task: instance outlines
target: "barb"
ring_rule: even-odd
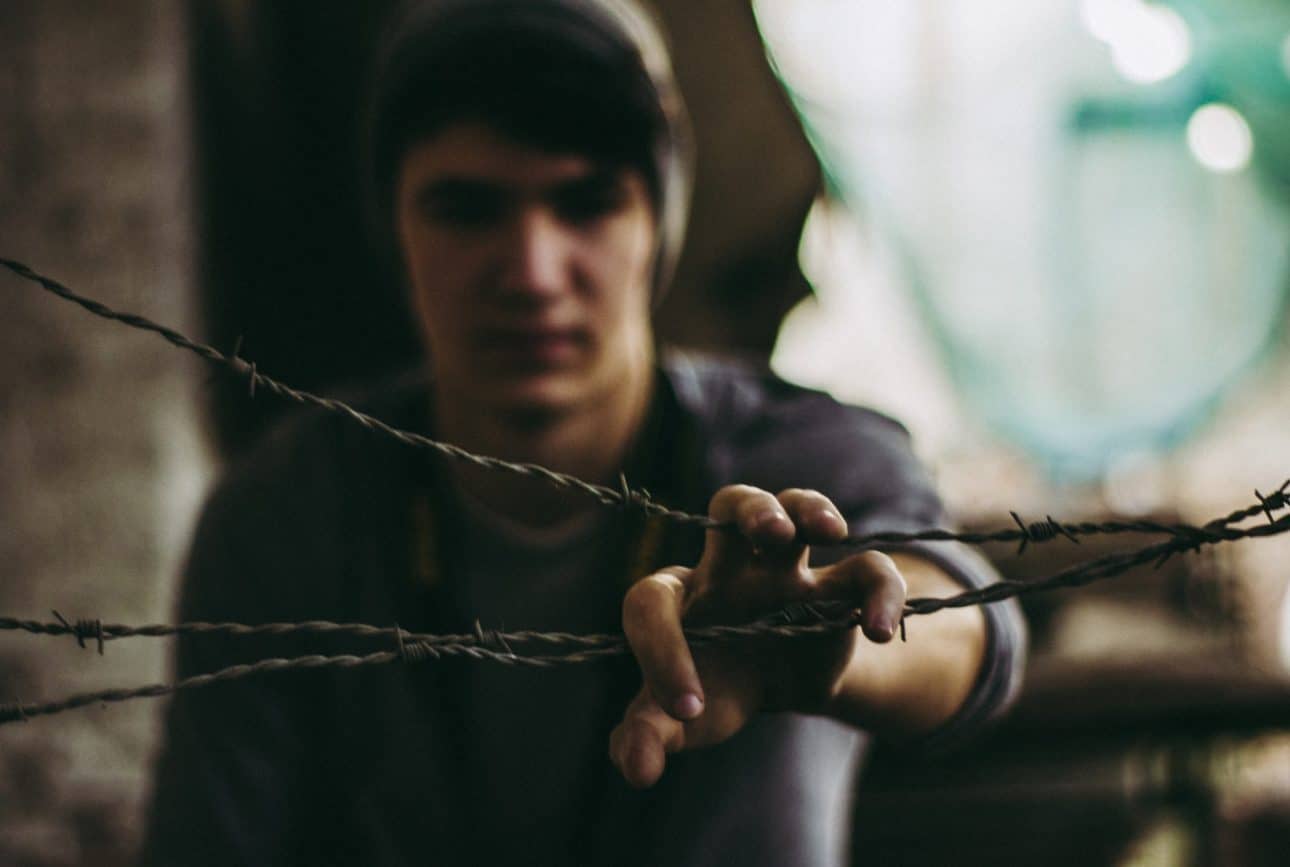
[[[240,338],[231,355],[142,316],[119,311],[81,294],[17,261],[0,256],[0,266],[99,317],[159,335],[168,342],[247,379],[250,397],[262,389],[291,401],[341,415],[370,430],[411,447],[426,449],[448,458],[491,470],[538,479],[554,486],[588,495],[604,506],[640,509],[679,524],[708,529],[733,530],[733,525],[712,520],[709,516],[672,509],[652,499],[648,491],[632,489],[621,476],[619,488],[597,485],[537,464],[512,462],[474,453],[455,445],[391,426],[344,403],[291,387],[259,371],[255,363],[242,357]],[[1017,526],[989,532],[956,532],[944,529],[932,529],[914,532],[885,532],[851,536],[837,544],[857,549],[925,541],[958,541],[972,544],[1019,543],[1018,553],[1024,552],[1029,544],[1050,541],[1060,536],[1077,543],[1078,537],[1099,534],[1148,534],[1207,540],[1211,524],[1201,527],[1145,521],[1119,521],[1061,524],[1048,517],[1046,521],[1027,524],[1013,512]],[[1244,512],[1269,514],[1286,505],[1289,482],[1265,497],[1259,493],[1260,505]],[[1230,516],[1221,523],[1231,523],[1241,519]]]
[[[102,624],[100,620],[93,620],[81,619],[74,625],[70,624],[57,610],[51,610],[53,615],[67,631],[73,634],[76,638],[79,647],[85,648],[85,638],[95,638],[97,642],[98,654],[103,655],[105,638]]]

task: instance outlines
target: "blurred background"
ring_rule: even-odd
[[[1252,502],[1290,477],[1290,359],[1284,345],[1290,258],[1290,4],[1280,0],[906,0],[657,0],[695,127],[699,155],[693,229],[657,328],[668,342],[765,361],[783,376],[895,415],[908,425],[961,526],[995,527],[1026,519],[1096,520],[1111,514],[1201,522]],[[260,369],[301,387],[327,390],[407,363],[416,349],[391,287],[363,243],[356,167],[363,70],[389,3],[6,0],[0,34],[0,251],[118,308],[140,312],[256,360]],[[1034,641],[1031,675],[1015,715],[973,750],[932,763],[878,750],[856,795],[855,846],[867,864],[1283,864],[1290,844],[1290,539],[1227,544],[1101,585],[1026,600]],[[126,623],[169,621],[184,547],[207,484],[285,411],[150,337],[92,318],[6,273],[0,291],[0,613],[46,620],[50,611]],[[129,864],[137,841],[162,703],[140,700],[0,727],[0,864]],[[102,657],[65,640],[0,634],[0,702],[165,680],[167,644],[114,641]],[[1008,577],[1036,577],[1109,549],[1092,541],[989,551]]]

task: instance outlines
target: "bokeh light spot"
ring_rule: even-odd
[[[1248,165],[1253,151],[1253,140],[1250,128],[1244,117],[1232,106],[1220,103],[1210,103],[1197,109],[1188,121],[1186,135],[1189,148],[1197,161],[1210,170],[1222,173],[1238,171]]]

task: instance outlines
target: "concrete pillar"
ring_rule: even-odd
[[[54,607],[68,617],[132,623],[169,621],[176,573],[209,466],[198,432],[197,398],[206,370],[157,338],[99,319],[7,273],[0,274],[0,613],[47,620]],[[114,0],[109,4],[64,0],[6,0],[0,26],[0,254],[26,263],[111,305],[190,330],[192,277],[188,115],[183,4],[169,0]],[[144,699],[133,703],[84,709],[0,727],[0,863],[17,865],[125,864],[133,857],[162,703]],[[54,699],[76,692],[154,682],[167,678],[168,643],[157,638],[110,642],[103,658],[67,639],[2,632],[0,639],[0,702]]]

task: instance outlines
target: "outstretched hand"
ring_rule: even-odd
[[[669,566],[637,582],[624,597],[623,631],[642,670],[644,684],[610,737],[610,756],[631,786],[650,787],[661,777],[668,753],[720,743],[735,734],[759,711],[826,712],[856,651],[856,629],[818,636],[758,638],[699,648],[692,653],[683,635],[683,624],[742,623],[794,603],[827,598],[853,598],[862,610],[860,628],[871,642],[888,643],[900,621],[906,597],[906,582],[890,557],[873,551],[856,554],[832,566],[812,570],[808,565],[809,544],[837,543],[847,536],[847,524],[830,500],[818,492],[791,488],[776,496],[755,487],[738,485],[722,488],[712,499],[708,512],[714,520],[735,525],[738,531],[708,530],[701,561],[694,567]]]

